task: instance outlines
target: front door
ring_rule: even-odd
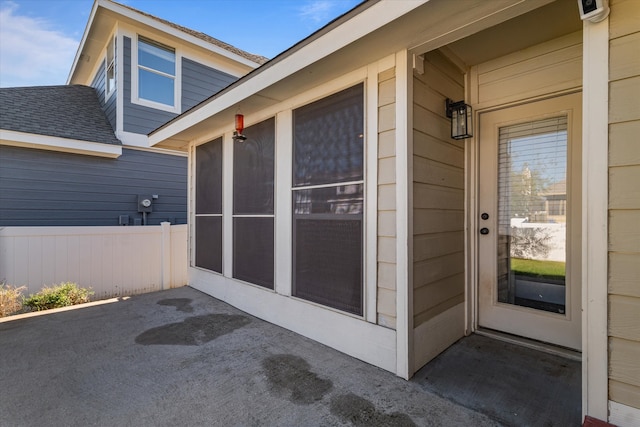
[[[581,348],[580,250],[581,170],[581,93],[576,93],[482,113],[479,117],[479,179],[477,231],[478,235],[478,326],[575,349]]]

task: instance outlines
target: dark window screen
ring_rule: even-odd
[[[294,191],[294,214],[362,214],[363,210],[363,184],[349,184],[351,185],[303,189]]]
[[[363,170],[364,152],[363,144],[364,112],[364,85],[360,84],[295,110],[294,109],[293,220],[294,253],[293,258],[293,294],[297,297],[358,315],[363,314],[363,243],[363,227],[362,223],[364,199]]]
[[[293,186],[316,185],[363,180],[363,130],[364,122],[363,85],[359,84],[323,99],[294,110],[293,116],[294,124],[294,153]]]
[[[270,289],[274,289],[274,169],[275,139],[275,118],[270,118],[245,129],[243,133],[248,139],[234,142],[233,195],[233,277],[244,281],[262,286]]]
[[[272,217],[242,217],[234,219],[234,234],[233,277],[242,280],[271,289],[274,289],[274,221]]]
[[[222,217],[218,216],[214,217],[206,216],[196,216],[196,229],[195,266],[222,273]]]
[[[294,270],[295,296],[358,315],[362,315],[362,221],[357,219],[346,219],[338,217],[330,220],[310,219],[295,215],[295,238]]]
[[[196,207],[195,232],[195,266],[222,273],[222,216],[202,216],[214,214],[222,215],[222,137],[214,140],[196,147],[195,196]]]
[[[196,208],[196,214],[222,214],[222,137],[212,141],[196,147]]]
[[[234,142],[234,214],[273,214],[274,210],[274,153],[275,131],[275,119],[272,118],[246,128],[243,132],[247,139],[241,142]]]

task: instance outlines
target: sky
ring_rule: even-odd
[[[359,4],[362,0],[119,0],[119,2],[175,23],[204,33],[246,51],[271,58],[290,47],[337,17]],[[93,0],[0,0],[0,87],[55,85],[65,84],[93,5]]]

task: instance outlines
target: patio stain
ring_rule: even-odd
[[[194,309],[191,305],[192,300],[187,298],[175,298],[173,299],[164,299],[157,302],[158,305],[167,306],[174,306],[177,311],[188,313],[192,313]]]
[[[288,399],[292,402],[298,404],[309,404],[322,399],[327,392],[332,389],[333,384],[330,380],[321,378],[316,374],[310,371],[310,366],[307,361],[300,357],[288,354],[280,354],[271,356],[263,360],[262,364],[264,368],[272,390],[280,394],[286,394]]]
[[[230,333],[246,325],[251,321],[248,317],[240,315],[214,314],[205,315],[190,317],[181,322],[168,324],[150,329],[137,336],[134,342],[144,345],[173,345],[196,346],[207,343],[219,337]]]
[[[339,395],[332,398],[330,407],[331,413],[335,415],[357,427],[388,426],[392,427],[417,426],[408,415],[398,412],[387,414],[379,410],[368,400],[352,393],[347,394]]]

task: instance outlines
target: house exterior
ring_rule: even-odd
[[[501,336],[581,357],[583,368],[583,414],[619,425],[640,424],[640,238],[640,153],[637,141],[640,130],[640,3],[633,0],[604,1],[603,15],[582,21],[575,0],[380,1],[365,2],[266,64],[149,134],[150,146],[186,150],[189,156],[190,285],[244,310],[406,378],[461,337],[473,333]],[[556,223],[563,226],[563,259],[552,264],[535,254],[549,249],[541,230],[549,223],[543,196],[564,181],[566,212],[553,211]],[[451,138],[453,118],[467,112],[472,119],[464,139]],[[539,225],[520,236],[515,229],[525,215]],[[447,118],[447,99],[467,104]],[[233,124],[238,109],[243,112],[244,130]],[[530,274],[536,260],[545,264],[544,273]]]
[[[65,86],[0,89],[0,226],[83,226],[158,225],[162,222],[181,224],[187,223],[187,156],[184,152],[156,148],[149,145],[147,134],[164,123],[191,108],[264,62],[266,58],[250,54],[213,38],[109,0],[96,0]],[[150,206],[140,205],[146,199]]]

